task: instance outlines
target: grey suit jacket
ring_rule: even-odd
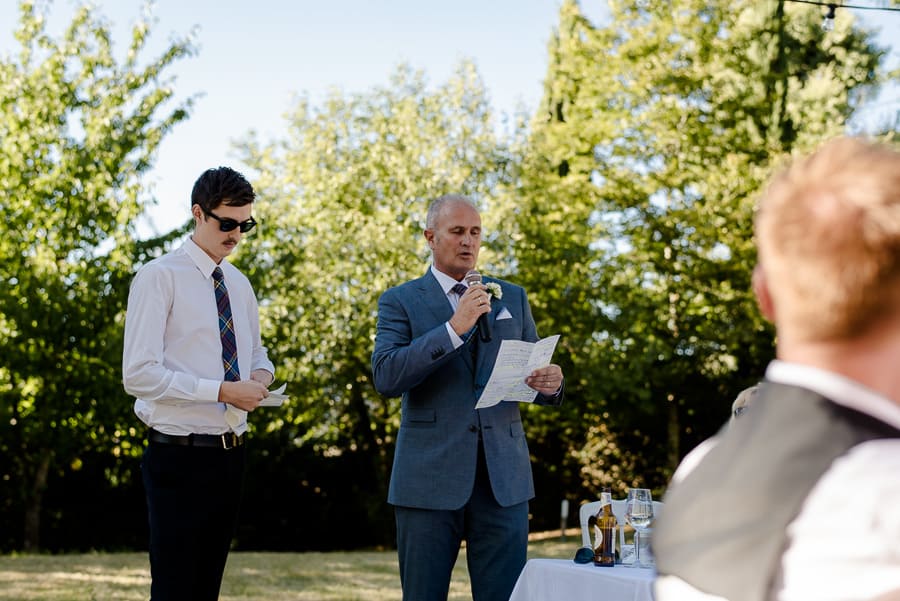
[[[407,507],[449,510],[458,509],[468,501],[474,483],[479,435],[483,438],[484,453],[495,498],[503,507],[527,501],[535,495],[528,449],[517,403],[502,403],[486,409],[474,410],[475,405],[489,377],[502,339],[513,339],[533,342],[539,339],[524,289],[504,281],[484,278],[499,283],[502,289],[502,299],[494,299],[489,317],[492,323],[492,341],[487,343],[476,341],[477,332],[455,350],[445,325],[454,310],[430,269],[424,276],[388,290],[379,298],[377,331],[372,360],[375,388],[386,396],[402,396],[401,423],[397,439],[388,498],[390,504]],[[538,404],[560,404],[563,392],[555,397],[538,396]],[[511,317],[497,320],[504,307]],[[472,352],[472,344],[477,345],[477,354]]]

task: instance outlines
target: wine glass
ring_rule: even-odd
[[[640,536],[641,532],[648,528],[653,518],[653,503],[650,489],[638,488],[633,488],[629,490],[626,502],[626,510],[625,517],[627,522],[635,531],[635,543],[634,541],[635,557],[631,567],[644,567],[641,561],[640,554]]]

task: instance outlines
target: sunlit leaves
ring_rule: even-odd
[[[89,8],[79,8],[58,40],[45,32],[45,16],[30,2],[22,2],[16,37],[20,44],[20,52],[0,61],[0,195],[5,221],[0,244],[0,369],[10,383],[0,387],[0,449],[15,460],[2,468],[12,471],[25,499],[28,491],[41,491],[45,460],[55,457],[76,457],[85,450],[135,451],[131,445],[102,433],[114,424],[133,424],[129,400],[120,386],[122,312],[136,252],[134,224],[145,203],[142,180],[166,131],[186,117],[191,100],[163,111],[173,92],[158,79],[172,63],[194,51],[186,41],[174,41],[161,58],[138,68],[136,60],[145,42],[149,24],[142,21],[135,25],[128,62],[123,66],[116,60],[108,25]],[[58,470],[72,469],[76,462],[49,466]]]
[[[443,193],[467,193],[487,205],[505,169],[485,91],[473,64],[463,63],[448,81],[430,88],[423,73],[400,66],[387,84],[356,95],[333,92],[319,108],[301,96],[288,118],[283,139],[267,145],[251,140],[245,145],[246,161],[261,174],[255,182],[260,198],[254,210],[261,222],[260,230],[246,239],[237,261],[251,274],[261,301],[265,340],[277,361],[279,380],[287,380],[294,402],[284,410],[300,437],[326,452],[336,443],[374,449],[391,440],[397,419],[397,401],[380,398],[369,383],[369,359],[373,344],[377,297],[389,287],[425,273],[429,255],[422,233],[428,201]]]
[[[780,2],[683,0],[610,3],[612,21],[599,27],[586,20],[574,1],[562,4],[558,31],[551,43],[545,98],[533,124],[520,195],[507,205],[518,236],[514,251],[518,279],[528,284],[539,325],[544,333],[562,332],[576,378],[569,389],[583,403],[561,410],[573,427],[556,429],[548,438],[574,432],[571,445],[628,453],[640,448],[646,464],[634,464],[655,487],[664,483],[666,471],[698,438],[712,433],[727,416],[727,408],[737,391],[759,378],[772,351],[772,334],[758,315],[749,285],[754,259],[752,224],[754,198],[773,168],[787,152],[806,149],[842,131],[854,105],[854,91],[873,82],[880,53],[847,21],[838,35],[826,37],[820,29],[821,16],[809,8]],[[580,438],[588,430],[615,439],[602,442]],[[601,431],[596,426],[596,415],[607,415],[612,427]],[[609,481],[588,466],[596,485]]]

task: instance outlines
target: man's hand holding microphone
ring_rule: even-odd
[[[478,322],[480,339],[486,342],[491,340],[490,324],[488,317],[491,310],[491,296],[483,282],[481,276],[476,270],[470,270],[465,277],[465,281],[468,287],[465,293],[461,296],[456,310],[450,321],[450,325],[458,335],[462,336]]]

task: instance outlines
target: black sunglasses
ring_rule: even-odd
[[[225,232],[229,232],[239,227],[241,233],[245,233],[249,231],[258,224],[252,217],[244,221],[240,222],[230,218],[222,218],[209,211],[204,211],[205,214],[213,218],[219,222],[219,230]]]

